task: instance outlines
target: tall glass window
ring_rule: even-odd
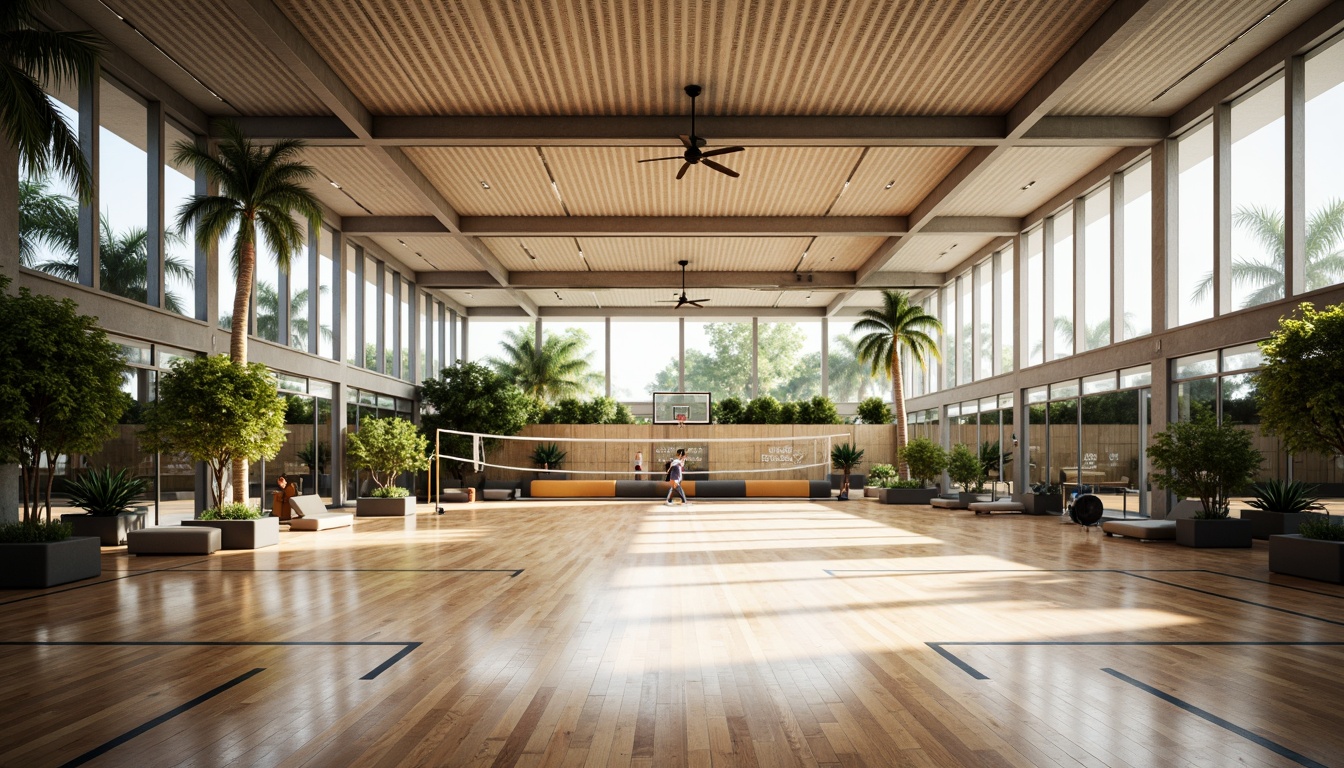
[[[1050,319],[1054,342],[1053,360],[1074,354],[1075,331],[1074,304],[1074,244],[1073,209],[1071,205],[1053,216],[1053,236],[1050,253],[1051,285],[1046,288],[1052,292],[1054,307],[1054,316]]]
[[[1079,322],[1083,328],[1081,351],[1095,349],[1109,344],[1111,335],[1111,188],[1107,185],[1087,197],[1084,202],[1085,229],[1083,235],[1084,265],[1083,286],[1085,303],[1077,313]]]
[[[289,326],[287,336],[288,346],[304,351],[309,351],[309,324],[313,317],[313,309],[316,304],[309,285],[309,251],[306,244],[292,252],[289,261],[288,274],[289,296]],[[306,228],[306,222],[301,225]]]
[[[333,349],[333,330],[339,320],[340,315],[334,306],[334,283],[337,278],[335,271],[334,234],[328,227],[322,226],[319,231],[318,256],[318,289],[310,305],[316,309],[311,310],[314,316],[319,318],[318,339],[318,354],[326,358],[332,358],[335,353]]]
[[[957,382],[961,384],[971,383],[973,377],[975,354],[973,339],[972,305],[973,301],[972,273],[968,271],[957,279],[958,303],[958,337],[957,350],[958,354],[957,375]]]
[[[364,318],[364,367],[370,370],[378,370],[377,344],[379,319],[378,312],[378,261],[366,255],[364,266]]]
[[[759,363],[760,385],[763,393],[772,395],[782,401],[806,400],[821,393],[821,329],[818,321],[799,321],[797,322],[759,323]],[[689,328],[687,354],[689,360]]]
[[[992,326],[995,315],[993,276],[993,259],[991,258],[976,266],[974,271],[976,283],[976,305],[979,311],[979,321],[977,329],[978,339],[976,346],[977,369],[976,374],[977,379],[987,378],[993,375],[993,331]]]
[[[534,325],[516,320],[492,321],[472,319],[469,328],[469,361],[496,368],[493,363],[510,361],[514,360],[506,348],[506,344],[519,340],[531,341],[535,332]]]
[[[419,382],[430,377],[432,368],[431,348],[432,342],[432,324],[430,316],[433,306],[427,294],[415,292],[418,320],[417,350],[418,370],[414,381]]]
[[[850,318],[836,318],[828,324],[828,396],[837,403],[856,403],[874,395],[889,401],[891,397],[891,386],[889,378],[881,371],[874,377],[870,363],[859,362],[857,354],[857,344],[862,335],[853,331],[853,324]],[[926,301],[925,310],[936,315],[936,302],[931,299]],[[935,361],[926,360],[932,371]],[[923,373],[926,379],[931,374]]]
[[[611,357],[615,363],[611,372],[612,396],[620,401],[650,402],[657,375],[668,366],[668,360],[677,361],[679,349],[679,329],[677,321],[661,320],[655,321],[613,320],[611,336],[612,344]]]
[[[996,318],[1000,332],[998,353],[999,358],[1000,372],[1009,372],[1015,369],[1014,360],[1015,343],[1014,334],[1015,323],[1013,315],[1015,303],[1012,298],[1017,295],[1016,278],[1014,267],[1014,248],[1010,247],[999,253],[1000,273],[1000,282]]]
[[[100,251],[100,282],[101,290],[141,302],[147,301],[148,279],[147,201],[148,195],[147,144],[147,110],[143,101],[106,77],[101,83],[100,141],[98,169],[101,212]],[[71,266],[78,273],[77,262]]]
[[[29,207],[49,209],[53,216],[42,217],[39,223],[29,223],[21,216],[20,247],[20,260],[22,265],[74,282],[78,280],[78,197],[74,189],[64,177],[54,174],[41,178],[30,177],[21,171],[19,194],[21,209]],[[74,84],[68,82],[60,89],[46,88],[54,107],[72,134],[77,137],[79,133],[78,92]]]
[[[166,283],[165,308],[187,316],[194,316],[196,299],[194,226],[190,224],[182,231],[175,231],[178,211],[195,193],[194,169],[186,165],[173,164],[174,147],[180,142],[194,142],[194,138],[169,119],[164,127],[166,140],[164,174],[165,256],[164,272]]]
[[[944,312],[942,346],[945,373],[944,380],[948,389],[957,386],[958,351],[958,342],[959,332],[957,311],[958,307],[956,284],[955,280],[941,289],[945,310]]]
[[[278,288],[280,272],[277,256],[263,235],[259,231],[256,240],[256,267],[254,288],[255,304],[255,336],[269,341],[278,342],[283,338],[279,324],[280,296]]]
[[[1213,243],[1213,127],[1211,122],[1189,132],[1179,139],[1177,146],[1178,164],[1177,194],[1178,220],[1175,291],[1176,325],[1182,325],[1213,317],[1213,292],[1212,279],[1214,258]]]
[[[1152,303],[1152,231],[1152,172],[1151,161],[1145,160],[1125,173],[1123,179],[1124,207],[1123,249],[1119,256],[1122,261],[1123,283],[1123,322],[1121,339],[1133,338],[1151,333]]]
[[[1045,303],[1043,233],[1043,228],[1038,227],[1024,235],[1025,244],[1026,298],[1024,309],[1024,340],[1026,347],[1026,362],[1027,366],[1041,364],[1044,360],[1044,307]]]
[[[1234,104],[1231,113],[1231,305],[1228,309],[1246,308],[1285,298],[1285,274],[1284,203],[1285,199],[1284,80],[1278,77],[1264,87]]]
[[[1338,36],[1334,41],[1317,49],[1305,63],[1306,212],[1308,248],[1306,254],[1305,289],[1312,290],[1344,282],[1344,259],[1338,255],[1344,247],[1340,224],[1344,217],[1344,146],[1339,140],[1339,127],[1344,124],[1344,45]]]
[[[342,335],[346,364],[353,366],[361,365],[357,350],[356,328],[363,320],[356,315],[356,299],[361,289],[356,278],[357,251],[353,245],[346,245],[344,257],[344,273],[345,286],[342,295],[344,306],[338,309],[338,314],[334,322],[342,322]],[[351,318],[350,322],[345,322],[345,318]]]
[[[556,345],[565,350],[564,357],[579,364],[571,376],[580,386],[580,391],[575,395],[583,399],[603,395],[605,391],[605,321],[569,321],[556,319],[543,322],[544,344]]]
[[[398,326],[400,330],[400,347],[399,351],[400,363],[398,370],[400,376],[403,380],[414,381],[410,360],[412,345],[411,303],[415,295],[414,284],[403,280],[399,282],[398,295]]]
[[[698,321],[686,320],[685,325],[685,373],[686,391],[709,391],[716,401],[729,397],[751,399],[753,349],[751,322],[729,321]],[[678,364],[674,355],[659,372],[655,381],[656,391],[678,391]],[[762,369],[760,379],[763,388],[775,383],[774,367],[767,371]],[[759,328],[762,338],[762,349],[770,345],[765,341],[766,324],[762,323]],[[796,340],[787,351],[796,354]],[[776,333],[773,343],[778,343],[781,337]],[[764,352],[760,364],[766,365]]]
[[[382,372],[390,376],[397,375],[396,361],[398,354],[395,336],[398,319],[398,285],[396,272],[385,267],[383,290],[384,294],[383,315],[383,345],[384,355]]]

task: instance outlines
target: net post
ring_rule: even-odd
[[[481,438],[479,434],[473,434],[472,439],[472,450],[473,472],[481,472],[479,460],[482,456],[481,449]]]
[[[440,445],[441,431],[436,427],[434,451],[434,457],[430,467],[431,489],[432,498],[436,513],[440,515],[444,513],[441,500],[442,496],[440,489],[441,483],[441,454]]]

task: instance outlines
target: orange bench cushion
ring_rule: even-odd
[[[531,484],[530,490],[532,497],[615,497],[616,480],[534,480]]]
[[[748,480],[745,484],[745,497],[799,497],[806,498],[810,496],[810,483],[805,480]]]

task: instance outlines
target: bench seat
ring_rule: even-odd
[[[1105,520],[1100,527],[1107,536],[1120,536],[1138,539],[1142,541],[1161,540],[1174,540],[1176,536],[1176,520],[1154,520],[1135,519],[1131,520]]]
[[[970,503],[969,508],[976,514],[991,514],[995,512],[1016,513],[1020,513],[1024,512],[1025,508],[1023,504],[1010,500],[997,500],[999,501],[979,502]]]
[[[152,527],[127,532],[128,553],[138,555],[161,554],[196,555],[209,555],[221,549],[222,541],[222,532],[217,527]]]
[[[944,509],[968,509],[968,504],[962,502],[958,499],[951,499],[938,497],[929,501],[932,507]]]

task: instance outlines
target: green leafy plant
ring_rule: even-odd
[[[982,467],[983,474],[987,477],[991,471],[999,471],[1001,463],[1005,466],[1012,462],[1012,451],[1001,452],[999,440],[982,442],[979,449],[979,457]]]
[[[199,520],[252,520],[263,518],[263,514],[260,508],[244,503],[236,502],[222,505],[218,507],[204,510],[200,515]]]
[[[1334,523],[1328,514],[1325,515],[1311,515],[1300,523],[1298,530],[1299,535],[1305,538],[1329,541],[1344,541],[1344,523]]]
[[[297,455],[300,460],[311,472],[319,467],[330,470],[331,462],[331,446],[325,442],[320,443],[310,440],[298,450]]]
[[[72,535],[72,525],[58,521],[48,522],[33,520],[32,521],[14,522],[0,524],[0,543],[48,543],[66,540]]]
[[[799,402],[799,423],[806,424],[838,424],[842,423],[834,402],[828,397],[817,395],[808,400]]]
[[[557,443],[542,443],[537,446],[530,458],[535,465],[544,469],[559,469],[567,456],[567,452],[561,450]]]
[[[884,481],[895,479],[897,475],[895,468],[889,464],[874,464],[869,469],[867,479],[869,485],[876,487],[888,487],[883,485]]]
[[[1283,440],[1285,450],[1294,454],[1322,453],[1335,456],[1344,455],[1344,305],[1336,305],[1317,311],[1310,302],[1299,306],[1299,317],[1282,318],[1276,331],[1259,345],[1264,357],[1262,368],[1256,374],[1256,397],[1263,428]]]
[[[862,463],[864,451],[847,442],[833,446],[830,457],[833,468],[840,470],[843,475],[843,479],[841,491],[841,498],[847,498],[850,484],[850,475],[855,467]]]
[[[536,416],[536,403],[512,383],[486,367],[476,363],[460,362],[442,369],[439,377],[425,380],[421,388],[421,397],[425,407],[420,424],[430,443],[436,445],[443,456],[473,457],[473,441],[469,435],[440,434],[435,444],[436,430],[444,429],[500,435],[515,435]],[[449,469],[460,482],[466,469],[473,466],[470,462],[447,460]],[[481,446],[487,451],[495,447],[498,441],[484,438]]]
[[[911,301],[909,292],[887,290],[882,292],[882,307],[864,310],[853,327],[854,332],[863,334],[856,346],[857,360],[870,364],[874,378],[882,371],[891,382],[895,429],[895,447],[898,452],[907,443],[907,415],[905,405],[903,373],[900,363],[901,352],[925,371],[930,358],[942,359],[935,337],[943,330],[938,318],[926,313],[920,305]]]
[[[1203,415],[1191,421],[1176,423],[1154,436],[1154,444],[1149,450],[1150,460],[1161,473],[1153,475],[1156,484],[1183,497],[1199,498],[1203,509],[1195,516],[1203,519],[1221,519],[1229,516],[1229,498],[1245,488],[1261,465],[1263,457],[1255,447],[1248,431],[1229,424],[1219,425],[1211,415]]]
[[[402,418],[391,417],[362,420],[358,431],[347,435],[347,455],[351,467],[357,471],[368,470],[378,488],[385,488],[393,484],[397,476],[403,473],[427,468],[429,448],[428,440],[418,432],[414,424]]]
[[[770,395],[764,395],[747,402],[741,423],[745,424],[770,425],[782,423],[782,408],[778,400]]]
[[[785,424],[796,424],[801,423],[800,418],[800,410],[798,402],[784,402],[780,404],[778,422],[776,423]]]
[[[948,458],[947,472],[951,480],[962,488],[963,492],[977,492],[982,485],[983,467],[976,453],[964,444],[957,444],[952,450]]]
[[[371,497],[380,498],[405,498],[410,495],[410,491],[403,487],[391,485],[389,486],[375,488],[370,494]]]
[[[1300,513],[1316,511],[1324,509],[1315,493],[1317,488],[1298,481],[1285,482],[1275,479],[1251,485],[1250,492],[1253,497],[1245,503],[1252,508],[1265,511],[1285,513]]]
[[[737,397],[728,397],[713,402],[714,422],[720,424],[741,424],[745,413],[745,408],[741,399]]]
[[[133,501],[145,491],[147,484],[145,480],[132,476],[128,467],[113,473],[109,466],[100,470],[95,468],[72,480],[66,480],[62,487],[68,495],[72,506],[83,509],[92,516],[112,516],[129,510]]]
[[[896,489],[921,489],[925,488],[925,482],[915,479],[906,480],[893,477],[885,481],[882,487]]]
[[[947,469],[949,458],[947,452],[938,444],[926,437],[918,437],[911,440],[897,452],[898,461],[904,462],[911,476],[920,483],[919,487],[929,487]]]
[[[1061,492],[1061,486],[1049,483],[1038,483],[1030,485],[1030,489],[1033,494],[1042,495],[1059,495]]]
[[[873,396],[865,399],[859,403],[856,413],[865,424],[889,424],[892,420],[892,415],[890,409],[880,397]]]

